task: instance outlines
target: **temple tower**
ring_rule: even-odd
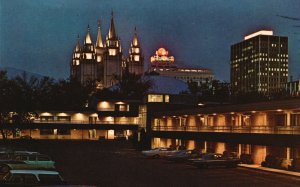
[[[116,82],[116,77],[120,77],[122,74],[122,67],[123,57],[120,39],[119,38],[116,34],[116,29],[115,29],[113,13],[112,12],[112,17],[111,19],[109,31],[106,37],[106,40],[105,44],[106,46],[106,50],[104,54],[104,87],[108,87],[114,85]]]
[[[143,75],[144,71],[144,59],[138,38],[136,28],[135,28],[133,37],[129,50],[129,56],[127,59],[127,69],[130,73],[134,73],[139,75]]]

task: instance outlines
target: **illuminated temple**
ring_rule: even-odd
[[[93,42],[92,37],[90,33],[90,27],[88,26],[86,35],[83,42],[83,46],[81,47],[79,35],[77,39],[77,43],[73,52],[72,58],[70,66],[71,72],[71,78],[76,79],[83,84],[85,84],[90,81],[97,81],[97,87],[100,88],[110,87],[116,83],[115,77],[117,76],[120,77],[126,71],[137,74],[143,74],[144,70],[144,59],[137,34],[136,29],[134,31],[133,38],[129,49],[129,53],[128,57],[125,57],[121,46],[121,41],[116,32],[113,14],[112,14],[109,31],[104,40],[102,38],[101,26],[98,20],[98,30],[96,42]]]
[[[151,66],[149,70],[149,72],[154,72],[158,73],[163,76],[167,76],[176,78],[177,79],[182,80],[186,82],[196,82],[198,86],[200,86],[202,82],[203,83],[211,82],[213,80],[214,76],[213,72],[211,70],[204,68],[200,68],[184,66],[180,66],[175,63],[175,59],[174,56],[169,55],[169,52],[164,48],[159,48],[156,52],[154,56],[151,56],[150,60],[151,62]]]

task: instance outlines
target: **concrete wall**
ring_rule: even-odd
[[[173,118],[171,117],[169,117],[165,120],[167,120],[167,122],[166,126],[171,127],[174,125],[173,120]]]
[[[215,123],[214,121],[214,126],[226,126],[226,120],[224,115],[217,115],[214,117]]]
[[[197,126],[197,123],[196,116],[192,115],[190,116],[188,116],[187,119],[187,126]]]
[[[253,125],[252,123],[251,126],[267,126],[267,118],[266,113],[262,113],[258,112],[254,114],[253,113],[252,121]]]
[[[251,152],[254,164],[256,164],[260,165],[262,161],[264,161],[267,154],[266,147],[267,146],[253,145],[252,148],[252,152]]]
[[[196,149],[196,144],[195,140],[187,140],[185,143],[186,149],[191,150]]]

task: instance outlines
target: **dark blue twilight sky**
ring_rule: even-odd
[[[276,15],[281,15],[300,19],[300,0],[175,0],[39,0],[0,0],[0,66],[12,67],[58,78],[67,78],[69,74],[69,64],[72,52],[75,45],[77,34],[82,38],[86,32],[87,25],[90,24],[94,42],[96,38],[97,26],[97,20],[101,18],[103,37],[107,33],[112,9],[114,11],[116,30],[121,40],[125,55],[127,55],[134,28],[136,25],[145,55],[145,63],[149,64],[149,58],[159,46],[166,47],[179,63],[189,65],[207,67],[214,71],[217,79],[224,80],[229,80],[230,71],[229,67],[230,53],[230,45],[241,41],[245,35],[260,29],[273,29],[276,35],[289,36],[289,73],[296,78],[300,78],[300,20],[284,18]]]

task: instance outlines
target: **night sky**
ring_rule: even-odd
[[[289,36],[289,74],[300,79],[300,0],[175,0],[50,0],[0,0],[0,55],[1,59],[0,66],[17,68],[57,78],[68,78],[70,72],[69,67],[72,52],[75,46],[77,34],[81,36],[81,42],[87,30],[87,25],[90,24],[93,40],[96,41],[97,25],[97,20],[100,19],[102,23],[102,33],[103,37],[107,34],[112,9],[114,12],[116,31],[121,40],[124,55],[128,55],[128,50],[135,26],[136,26],[145,56],[145,64],[149,63],[150,56],[154,54],[157,48],[166,47],[178,63],[193,66],[211,68],[214,72],[217,79],[229,81],[230,71],[230,45],[242,41],[244,36],[260,29],[272,29],[276,35]]]

